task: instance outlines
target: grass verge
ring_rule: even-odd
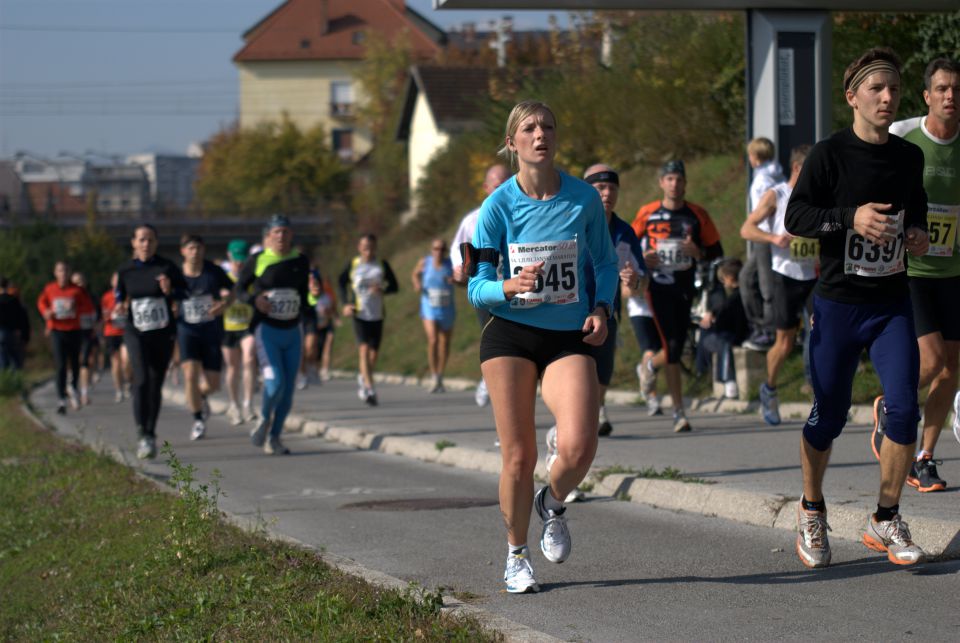
[[[669,466],[659,470],[654,467],[647,467],[639,470],[632,467],[625,467],[621,465],[613,465],[600,470],[591,476],[599,482],[602,482],[607,476],[618,474],[623,474],[641,478],[671,480],[685,483],[702,484],[716,484],[712,481],[709,481],[682,473],[680,470]]]
[[[21,413],[16,398],[0,399],[0,563],[0,637],[4,640],[113,640],[117,639],[264,640],[497,640],[474,621],[440,613],[441,595],[413,588],[404,592],[380,589],[328,566],[316,553],[273,541],[226,524],[216,508],[217,484],[197,485],[191,468],[172,461],[177,494],[166,494],[108,457],[64,441],[39,428]]]

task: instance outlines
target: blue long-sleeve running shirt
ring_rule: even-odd
[[[523,293],[507,301],[503,291],[503,283],[494,266],[486,262],[479,263],[476,275],[469,280],[468,298],[475,307],[488,308],[492,314],[519,323],[551,330],[580,330],[590,310],[591,300],[585,277],[587,261],[592,262],[596,278],[596,304],[604,303],[610,311],[619,279],[617,258],[610,236],[599,194],[594,187],[560,171],[560,189],[555,196],[542,201],[531,198],[522,192],[515,176],[503,184],[483,202],[472,244],[478,248],[494,248],[501,254],[502,275],[512,277],[525,266],[545,261],[536,292]]]

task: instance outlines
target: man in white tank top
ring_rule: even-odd
[[[792,236],[785,230],[784,217],[789,199],[809,150],[810,145],[800,145],[791,151],[791,173],[789,181],[777,184],[763,194],[755,208],[748,216],[741,229],[741,236],[750,242],[770,244],[773,274],[773,314],[776,331],[775,342],[767,353],[767,380],[760,387],[761,412],[767,424],[776,425],[781,422],[776,388],[778,372],[793,349],[801,313],[817,280],[819,255],[819,240]]]

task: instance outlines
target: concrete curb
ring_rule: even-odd
[[[685,408],[705,413],[730,414],[760,413],[759,401],[745,401],[736,399],[706,397],[702,398],[685,398],[684,403]],[[416,376],[385,373],[375,373],[374,382],[428,388],[433,383],[429,378]],[[642,404],[642,399],[638,391],[611,389],[606,393],[606,404],[617,406],[638,406]],[[785,402],[780,404],[781,417],[789,419],[805,419],[811,410],[811,403],[803,402]],[[871,405],[853,405],[848,414],[848,421],[857,424],[873,424],[873,409]],[[477,381],[469,378],[444,379],[444,387],[452,391],[463,391],[476,389]],[[358,374],[354,371],[333,370],[330,375],[337,379],[354,380]],[[670,407],[672,403],[670,396],[666,395],[661,399],[664,407]]]
[[[282,542],[313,552],[326,563],[342,572],[379,587],[403,592],[417,587],[391,575],[368,568],[351,559],[339,556],[282,533],[270,526],[265,529],[248,515],[236,514],[219,509],[220,513],[229,524],[248,532],[265,531],[266,537],[272,540]],[[512,643],[558,643],[562,640],[460,600],[451,595],[442,594],[442,612],[452,616],[473,617],[485,629],[495,631],[503,635],[505,641]],[[133,470],[137,476],[152,483],[158,489],[167,493],[175,493],[175,489],[166,484],[157,474],[146,470],[133,454],[98,440],[91,442],[83,430],[72,430],[65,433],[55,426],[48,424],[35,414],[26,401],[21,401],[20,406],[23,413],[38,427],[52,432],[61,437],[82,444],[98,453],[107,455],[117,462]],[[164,397],[171,401],[185,403],[185,397],[181,391],[178,396],[173,392],[165,390]],[[224,402],[211,400],[211,412],[224,413],[228,404]],[[419,601],[423,599],[414,591],[410,595]]]
[[[587,475],[587,482],[594,481],[594,494],[627,499],[632,502],[669,510],[686,512],[764,527],[795,531],[797,497],[788,497],[726,487],[721,484],[702,484],[643,478],[628,474],[609,475],[600,480],[597,469]],[[335,426],[291,412],[283,430],[321,438],[357,448],[413,458],[423,461],[500,475],[500,454],[464,447],[454,446],[438,449],[436,443],[418,438],[392,435],[376,427],[360,428]],[[920,517],[909,521],[913,538],[931,558],[942,559],[960,558],[960,524],[929,518]],[[829,520],[833,536],[856,541],[861,539],[867,516],[873,506],[830,505]],[[725,400],[719,404],[720,412],[725,408],[739,408],[747,403],[735,400]],[[183,404],[183,392],[165,390],[165,398]],[[538,460],[535,474],[539,479],[546,480],[548,475],[542,460]],[[790,405],[781,405],[781,411],[785,415]],[[872,407],[868,407],[869,421],[872,422]]]

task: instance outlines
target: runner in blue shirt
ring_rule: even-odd
[[[414,269],[411,278],[415,291],[420,292],[420,313],[427,338],[427,354],[432,381],[430,393],[444,393],[443,374],[447,363],[455,316],[454,291],[454,271],[452,263],[447,254],[446,241],[437,237],[431,243],[431,255],[421,258]]]
[[[617,258],[609,235],[599,194],[591,185],[555,169],[557,119],[548,106],[535,100],[518,103],[508,117],[502,155],[506,155],[519,171],[483,202],[466,270],[473,275],[467,289],[472,305],[489,309],[493,316],[482,332],[480,351],[481,369],[489,390],[501,446],[500,505],[507,526],[508,550],[505,577],[507,592],[521,593],[538,590],[526,543],[532,504],[543,522],[540,547],[548,561],[561,563],[569,556],[571,544],[563,500],[584,478],[596,452],[599,397],[594,351],[604,342],[618,279]],[[538,379],[544,401],[557,420],[558,456],[551,470],[549,483],[534,494],[533,475],[537,460],[534,414]],[[593,263],[597,283],[594,306],[584,278],[587,262]]]

